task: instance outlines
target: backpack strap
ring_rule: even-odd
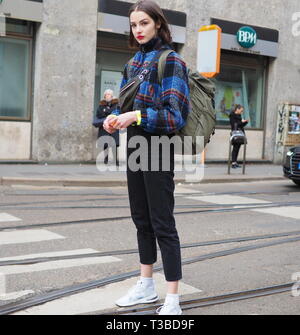
[[[166,60],[170,53],[174,51],[172,49],[168,49],[166,50],[165,50],[161,53],[158,64],[158,78],[160,85],[162,82],[162,80],[165,68]]]
[[[157,60],[158,60],[158,75],[159,83],[161,83],[164,72],[164,71],[166,60],[168,56],[174,50],[168,49],[166,50],[160,51],[158,55],[144,68],[142,70],[146,69],[150,69]],[[134,57],[128,61],[128,67],[132,66],[134,61]]]

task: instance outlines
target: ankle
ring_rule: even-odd
[[[169,293],[166,295],[165,302],[165,303],[176,304],[176,305],[179,304],[179,294],[173,294]]]
[[[142,277],[141,275],[140,280],[144,286],[149,287],[154,286],[154,281],[152,277]]]

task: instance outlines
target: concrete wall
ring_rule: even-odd
[[[229,130],[225,129],[217,129],[215,134],[212,138],[210,143],[206,146],[206,159],[214,161],[223,160],[227,160],[229,155],[229,140],[230,134]],[[263,131],[248,131],[246,132],[248,141],[246,157],[247,157],[247,160],[258,160],[262,158],[263,150]],[[239,155],[239,160],[243,160],[243,148],[241,148]]]
[[[2,121],[0,124],[0,160],[30,160],[31,138],[31,122],[12,122]]]
[[[239,0],[217,0],[213,1],[201,0],[196,1],[174,0],[155,0],[161,7],[185,12],[188,18],[187,23],[187,38],[181,54],[187,63],[192,68],[196,66],[197,44],[197,32],[199,27],[210,23],[210,18],[213,17],[230,21],[241,22],[248,24],[279,30],[280,34],[279,39],[279,53],[278,58],[271,61],[269,69],[268,84],[267,82],[266,119],[267,119],[265,137],[265,159],[281,163],[282,157],[275,154],[275,145],[277,121],[277,115],[278,105],[283,102],[300,103],[300,36],[296,36],[292,33],[293,27],[296,22],[292,20],[293,13],[300,12],[300,7],[299,0],[290,0],[285,2],[281,0],[274,0],[266,2],[262,2],[259,0],[252,0],[249,6],[246,1]],[[218,154],[221,158],[223,150],[219,151],[215,145],[212,144],[208,147],[207,158],[213,158],[217,155],[213,150],[218,150]],[[255,151],[257,154],[261,152],[260,148]],[[263,158],[257,156],[256,159]],[[130,0],[131,3],[136,1]]]
[[[33,159],[40,161],[88,161],[92,159],[93,151],[93,130],[91,124],[93,115],[96,47],[97,27],[97,18],[98,0],[86,0],[82,1],[66,0],[44,0],[43,21],[37,32],[36,41],[35,69],[34,80],[33,143]]]
[[[91,125],[94,103],[95,62],[97,30],[97,14],[98,0],[43,0],[43,22],[37,29],[34,70],[34,97],[32,131],[32,157],[27,157],[30,150],[30,131],[24,130],[29,135],[26,153],[14,157],[31,158],[38,161],[88,161],[95,158],[95,149],[96,131]],[[261,148],[264,141],[263,132],[248,131],[249,143],[248,157],[260,160],[265,150],[264,159],[282,161],[275,152],[275,145],[278,104],[284,102],[300,103],[300,36],[296,37],[292,33],[292,26],[296,23],[292,21],[292,14],[300,11],[299,0],[290,0],[286,2],[279,0],[263,3],[259,0],[252,0],[248,7],[243,0],[188,1],[184,0],[156,0],[162,7],[187,13],[187,37],[181,53],[190,68],[195,68],[197,51],[197,32],[199,27],[209,23],[212,17],[280,30],[279,57],[270,62],[267,86],[265,148]],[[223,159],[227,157],[227,147],[228,131],[219,128],[207,150],[207,159]],[[125,0],[134,3],[136,0]],[[15,123],[10,124],[15,128]]]

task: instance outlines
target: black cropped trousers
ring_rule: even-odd
[[[166,171],[163,170],[161,164],[159,171],[151,171],[151,157],[150,153],[151,149],[151,134],[147,133],[139,127],[131,126],[127,128],[127,181],[131,215],[137,230],[137,239],[140,259],[140,263],[146,265],[153,265],[157,260],[157,241],[160,248],[162,259],[165,277],[167,281],[179,281],[182,277],[180,243],[175,223],[174,212],[174,190],[175,186],[174,181],[174,151],[171,150],[170,161],[170,169]],[[148,169],[132,170],[128,163],[129,157],[137,148],[128,148],[128,141],[135,136],[140,136],[146,139],[148,147]],[[159,152],[159,160],[162,164],[163,159],[162,154]]]
[[[241,148],[241,144],[233,144],[232,157],[232,162],[237,162],[240,149]]]

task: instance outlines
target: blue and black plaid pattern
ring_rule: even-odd
[[[158,61],[153,65],[150,71],[150,75],[140,86],[134,102],[134,110],[141,110],[141,127],[147,132],[155,134],[171,134],[180,129],[184,126],[190,109],[189,92],[187,69],[185,63],[176,52],[173,51],[168,55],[161,84],[158,81]],[[147,46],[142,50],[136,53],[130,65],[126,63],[123,79],[121,84],[121,88],[132,78],[139,74],[142,68],[151,62],[160,50],[165,49],[170,49],[170,46],[162,45],[160,39],[156,38],[149,42]],[[117,115],[121,113],[119,108],[113,112]]]

